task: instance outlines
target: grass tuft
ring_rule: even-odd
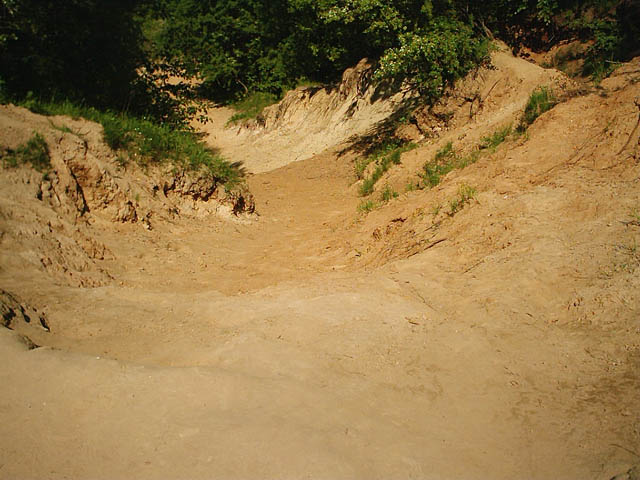
[[[417,147],[413,142],[406,143],[391,142],[384,145],[379,149],[364,159],[357,160],[355,168],[357,178],[362,179],[367,166],[373,162],[377,165],[371,175],[367,178],[365,178],[359,189],[360,196],[366,196],[372,193],[377,182],[389,169],[393,165],[400,164],[402,153],[409,151]]]
[[[436,153],[432,161],[425,163],[421,177],[425,187],[432,188],[440,183],[442,177],[455,169],[461,169],[477,161],[480,155],[480,150],[474,150],[469,154],[465,156],[461,156],[454,150],[452,142],[449,142]]]
[[[358,211],[365,214],[370,212],[376,208],[377,207],[377,203],[373,200],[369,199],[370,200],[363,200],[358,206]]]
[[[448,213],[449,216],[453,216],[465,206],[469,202],[476,197],[477,191],[475,187],[470,186],[466,184],[460,184],[458,190],[458,194],[454,199],[450,200],[449,205],[450,209]]]
[[[381,201],[385,203],[386,203],[393,199],[398,197],[399,194],[390,186],[386,185],[384,189],[382,190],[381,195]]]
[[[228,124],[232,124],[237,123],[243,120],[255,118],[267,107],[276,103],[279,101],[279,97],[273,94],[264,92],[256,92],[248,95],[242,99],[230,105],[237,112],[228,120]]]
[[[488,136],[482,138],[479,147],[481,150],[488,149],[494,151],[502,143],[503,143],[512,132],[512,128],[511,123],[499,129],[492,134]]]
[[[557,100],[552,91],[548,87],[540,86],[532,92],[525,107],[524,113],[519,126],[518,130],[523,131],[537,119],[541,115],[552,108],[557,104]]]
[[[30,163],[35,170],[39,172],[44,172],[51,168],[49,151],[47,143],[39,133],[34,132],[34,135],[26,142],[17,147],[15,150],[9,150],[2,156],[3,164],[8,167],[16,167],[22,164]]]

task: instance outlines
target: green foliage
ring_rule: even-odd
[[[476,188],[473,187],[466,184],[459,185],[458,192],[456,197],[449,201],[449,210],[448,215],[451,216],[455,215],[460,210],[473,199],[476,197],[477,192]]]
[[[585,27],[592,31],[593,43],[587,51],[583,67],[583,75],[590,76],[594,81],[598,82],[609,75],[613,70],[615,66],[615,60],[621,58],[622,36],[617,23],[611,20],[594,19],[593,21],[587,23]]]
[[[432,161],[425,163],[423,168],[424,172],[422,178],[425,183],[428,187],[435,187],[440,181],[441,177],[453,170],[456,166],[457,156],[453,148],[453,143],[449,141],[446,145],[437,151]]]
[[[584,61],[584,74],[598,80],[609,74],[613,67],[611,62],[626,60],[640,53],[640,4],[635,0],[492,0],[487,2],[468,2],[469,13],[485,25],[497,36],[515,48],[527,47],[539,50],[547,49],[562,40],[571,40],[578,39],[591,44]]]
[[[519,130],[523,131],[537,119],[541,115],[555,106],[557,101],[552,91],[548,87],[540,86],[532,92],[525,107],[524,113],[519,126]]]
[[[462,75],[486,56],[486,44],[474,31],[465,6],[446,1],[404,0],[400,2],[385,0],[322,0],[221,0],[217,1],[183,0],[166,0],[157,15],[163,22],[147,22],[148,36],[155,45],[156,54],[182,66],[190,73],[200,75],[203,80],[201,92],[216,100],[230,100],[254,91],[267,92],[279,95],[286,89],[295,87],[301,78],[312,83],[336,81],[344,69],[353,65],[365,56],[374,61],[383,57],[376,78],[380,80],[409,80],[429,95],[437,95],[446,83]]]
[[[284,90],[297,86],[300,78],[312,84],[336,82],[343,70],[365,57],[378,62],[374,77],[385,89],[405,83],[418,89],[427,103],[438,98],[445,87],[487,59],[489,46],[485,36],[486,26],[515,47],[524,45],[536,48],[547,46],[551,39],[569,38],[579,32],[596,39],[593,52],[595,59],[621,55],[604,26],[571,24],[578,19],[586,18],[589,11],[615,25],[622,25],[622,21],[608,14],[615,6],[614,0],[492,0],[485,2],[472,2],[457,0],[404,0],[396,3],[386,0],[206,0],[158,0],[160,7],[148,11],[143,27],[155,56],[164,58],[202,79],[201,93],[218,101],[232,101],[251,92],[265,92],[280,96]],[[619,28],[619,45],[638,45],[637,27],[628,22],[629,26]]]
[[[255,92],[238,101],[231,104],[232,108],[238,112],[231,116],[228,123],[235,123],[245,119],[256,118],[266,107],[276,103],[279,99],[279,97],[271,93],[259,92]]]
[[[373,173],[369,178],[365,179],[361,186],[360,185],[359,192],[360,196],[365,196],[369,195],[373,192],[375,184],[382,176],[386,170],[381,164],[375,169]]]
[[[103,3],[96,0],[70,0],[63,2],[51,0],[0,1],[0,71],[9,91],[19,96],[30,90],[84,100],[101,105],[124,105],[130,102],[129,93],[137,77],[136,69],[143,65],[144,59],[138,46],[140,38],[138,29],[133,17],[133,2],[118,0],[109,3],[109,8],[105,8]]]
[[[428,30],[402,34],[399,38],[400,46],[387,49],[382,57],[374,78],[380,81],[390,79],[407,83],[419,91],[426,101],[433,101],[440,97],[445,87],[464,75],[480,63],[484,62],[488,57],[488,44],[486,40],[475,37],[472,28],[462,22],[443,18],[434,22]]]
[[[367,160],[356,164],[356,174],[361,178],[368,164],[375,162],[376,166],[369,178],[365,178],[359,189],[360,196],[366,196],[372,193],[377,182],[389,169],[392,165],[401,163],[401,154],[417,147],[412,143],[405,144],[392,142],[385,145],[380,149],[369,156]]]
[[[455,149],[452,142],[449,142],[437,151],[432,160],[425,163],[422,171],[419,175],[422,181],[422,186],[432,188],[438,185],[443,177],[452,171],[458,169],[462,169],[472,164],[477,162],[482,155],[488,153],[493,153],[497,147],[507,139],[512,132],[511,124],[499,129],[492,134],[481,139],[481,143],[465,155],[458,154]]]
[[[488,136],[483,137],[479,146],[480,150],[487,149],[494,151],[499,145],[505,141],[508,136],[512,133],[512,128],[511,123],[499,129],[492,134]]]
[[[444,147],[437,151],[432,161],[425,163],[423,168],[423,172],[420,176],[425,186],[429,188],[434,187],[440,183],[442,177],[454,170],[464,168],[469,165],[476,162],[480,154],[480,150],[474,150],[469,154],[465,156],[461,156],[454,150],[452,142],[448,142]]]
[[[39,113],[49,115],[66,115],[75,118],[81,117],[100,123],[103,127],[104,141],[114,150],[125,152],[141,166],[157,165],[167,162],[180,168],[204,172],[217,181],[231,186],[239,181],[241,175],[237,168],[232,165],[210,149],[189,130],[181,129],[165,124],[158,124],[149,119],[130,116],[123,113],[104,112],[91,107],[79,106],[69,101],[61,102],[38,102],[31,99],[28,106]],[[122,165],[127,163],[121,153],[118,162]]]
[[[51,167],[48,145],[42,136],[38,133],[34,131],[34,135],[25,143],[20,145],[14,150],[8,150],[2,156],[3,164],[8,167],[15,167],[19,165],[29,163],[33,168],[39,172],[43,172],[47,170]]]
[[[482,3],[457,0],[195,0],[112,0],[107,6],[97,0],[1,0],[0,5],[0,102],[24,98],[30,90],[48,99],[70,99],[75,103],[150,117],[161,122],[185,126],[185,119],[199,112],[192,102],[197,94],[219,101],[231,102],[255,92],[280,96],[285,90],[301,84],[335,83],[345,69],[366,56],[377,65],[374,77],[380,84],[381,95],[403,83],[417,88],[428,103],[439,97],[445,87],[488,58],[487,28],[512,45],[539,48],[562,39],[578,37],[593,42],[584,61],[585,73],[598,79],[608,74],[618,61],[640,52],[640,8],[635,0],[490,0]],[[168,81],[180,75],[197,77],[196,86]],[[239,111],[239,115],[254,116],[258,108]]]
[[[365,171],[368,165],[375,159],[373,155],[362,157],[356,159],[354,168],[357,180],[363,179]]]
[[[68,98],[75,103],[152,117],[159,121],[184,125],[187,117],[194,115],[198,109],[188,102],[194,99],[192,89],[184,84],[168,83],[169,77],[180,73],[173,65],[156,63],[149,57],[141,27],[143,22],[138,10],[155,0],[130,1],[126,0],[111,0],[106,8],[104,3],[97,0],[1,0],[0,7],[0,102],[26,101],[29,92],[37,92],[38,96],[61,101]]]
[[[393,198],[397,198],[399,194],[389,185],[386,185],[382,191],[381,194],[381,201],[385,203],[386,203],[393,199]]]
[[[405,188],[405,192],[411,192],[416,190],[419,189],[419,184],[413,181],[410,181],[406,183]]]
[[[365,214],[368,213],[373,210],[378,206],[376,202],[370,199],[368,200],[363,200],[358,206],[358,211]]]

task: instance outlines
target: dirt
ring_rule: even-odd
[[[117,156],[101,143],[98,125],[59,117],[47,119],[14,107],[0,107],[1,145],[13,148],[38,130],[50,145],[55,172],[48,181],[28,167],[0,170],[0,297],[5,328],[1,328],[0,478],[595,478],[635,478],[640,460],[640,231],[640,147],[638,137],[639,58],[625,65],[589,93],[559,72],[544,69],[504,52],[494,53],[494,68],[482,69],[456,86],[440,104],[418,113],[406,128],[419,144],[378,182],[373,198],[388,184],[400,195],[366,215],[358,212],[359,198],[353,163],[359,152],[346,148],[385,118],[351,124],[341,102],[332,108],[312,95],[293,110],[307,110],[308,130],[298,115],[285,125],[224,128],[230,112],[215,110],[206,131],[227,156],[242,151],[255,210],[233,215],[233,200],[220,190],[202,199],[186,188],[159,193],[167,173],[118,167]],[[511,138],[464,169],[451,171],[435,188],[404,192],[404,185],[416,181],[423,164],[448,142],[465,153],[502,125],[516,124],[530,93],[539,85],[550,85],[563,101],[536,121],[522,137]],[[450,207],[463,183],[478,193],[454,213]],[[319,110],[341,120],[349,135],[340,134],[333,123],[319,124]],[[362,88],[348,102],[369,106]],[[54,129],[48,121],[67,125],[82,136]]]

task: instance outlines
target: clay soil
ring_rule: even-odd
[[[378,184],[375,200],[384,185],[394,186],[400,196],[366,215],[361,213],[353,161],[359,156],[343,140],[316,155],[316,143],[287,161],[287,148],[266,151],[271,169],[265,167],[255,140],[224,127],[228,112],[216,110],[206,132],[236,150],[245,149],[248,184],[256,202],[256,214],[236,216],[195,205],[172,217],[146,190],[143,171],[113,173],[121,195],[138,196],[137,211],[154,211],[150,225],[122,217],[122,205],[113,209],[84,191],[91,212],[76,217],[36,196],[42,175],[27,167],[0,170],[0,288],[29,314],[30,322],[14,318],[11,329],[0,328],[0,479],[233,478],[599,479],[630,478],[640,459],[640,152],[638,133],[639,62],[630,62],[592,91],[578,90],[560,74],[501,53],[493,60],[497,66],[458,88],[475,88],[487,98],[473,116],[468,101],[452,96],[448,107],[455,114],[447,125],[416,123],[418,148],[406,153]],[[511,137],[468,167],[449,173],[436,188],[403,192],[428,160],[450,140],[461,151],[469,151],[496,128],[517,121],[530,92],[540,84],[554,85],[562,101],[519,137]],[[1,107],[3,145],[14,147],[39,128],[53,149],[77,140],[51,126],[49,120],[14,107]],[[84,133],[99,169],[116,172],[112,153],[101,160],[98,126],[85,121],[55,118]],[[463,184],[474,187],[477,195],[455,212],[451,206]],[[38,314],[46,318],[47,330],[36,324]]]

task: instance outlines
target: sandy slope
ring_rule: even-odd
[[[465,170],[453,172],[435,189],[407,193],[364,218],[355,213],[358,203],[351,154],[341,156],[332,151],[248,178],[260,215],[235,220],[213,215],[157,216],[150,231],[138,223],[115,223],[95,209],[87,226],[58,213],[58,221],[67,226],[40,236],[35,230],[52,208],[25,194],[37,179],[27,171],[2,171],[2,246],[0,286],[45,315],[51,332],[16,322],[12,327],[45,347],[29,350],[12,331],[0,328],[0,439],[0,478],[584,478],[607,479],[638,464],[640,449],[640,228],[632,223],[634,209],[640,209],[640,162],[637,131],[622,153],[637,119],[638,66],[635,62],[604,83],[602,92],[568,99],[532,125],[527,139],[512,140]],[[468,87],[487,92],[499,77],[502,81],[473,119],[468,119],[468,104],[458,100],[452,123],[411,153],[380,182],[401,186],[449,139],[464,149],[517,115],[531,90],[540,83],[562,84],[562,77],[506,55],[497,56],[498,70],[485,72]],[[78,275],[106,272],[88,289],[33,262],[53,242],[86,237],[95,238],[108,254],[90,257],[74,271],[72,241],[57,262]],[[463,182],[479,189],[476,199],[451,218],[443,210]],[[437,216],[430,213],[437,204],[445,205]]]

